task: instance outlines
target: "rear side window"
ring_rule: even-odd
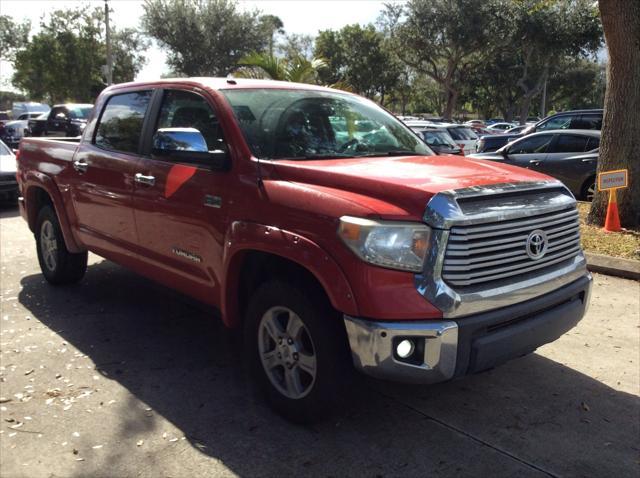
[[[479,137],[469,128],[459,127],[455,127],[453,128],[448,128],[447,130],[452,138],[455,140],[475,140]]]
[[[574,121],[578,118],[574,115],[566,115],[550,119],[546,122],[536,127],[536,131],[547,130],[564,129],[568,129],[571,125],[572,121]]]
[[[599,148],[599,144],[600,138],[596,137],[589,137],[586,148],[586,151],[590,151]]]
[[[585,136],[581,136],[561,134],[558,139],[552,151],[549,152],[556,153],[576,153],[585,152],[587,144],[589,138]]]
[[[580,116],[577,120],[572,123],[571,128],[574,129],[600,130],[602,126],[602,114],[586,114]]]
[[[96,131],[95,144],[100,147],[111,150],[123,152],[137,153],[145,114],[151,97],[151,91],[147,90],[111,96],[105,106]]]

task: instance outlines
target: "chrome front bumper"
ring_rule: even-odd
[[[430,384],[489,369],[509,360],[532,352],[538,347],[554,341],[576,325],[585,314],[588,308],[593,277],[585,272],[579,279],[537,298],[454,320],[384,321],[366,320],[345,315],[344,320],[355,367],[364,373],[378,378],[411,383]],[[416,346],[409,359],[401,359],[394,350],[402,339],[411,339]]]
[[[345,315],[344,318],[355,367],[368,375],[383,379],[426,384],[439,382],[451,379],[455,373],[458,342],[458,325],[452,321],[388,322],[365,321]],[[410,363],[399,360],[394,353],[394,344],[404,336],[424,341],[424,355],[418,363]]]

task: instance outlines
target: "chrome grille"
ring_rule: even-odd
[[[564,210],[499,222],[465,226],[455,226],[451,228],[444,258],[442,276],[445,282],[455,287],[464,287],[491,281],[496,281],[547,268],[572,258],[580,253],[579,217],[576,208],[564,209]],[[542,258],[534,260],[527,255],[526,244],[529,233],[538,229],[545,231],[548,241],[548,249]]]

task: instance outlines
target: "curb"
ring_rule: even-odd
[[[618,258],[606,255],[584,252],[587,260],[587,267],[589,271],[635,280],[640,280],[640,261]]]

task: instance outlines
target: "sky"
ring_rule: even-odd
[[[390,0],[240,0],[239,7],[244,10],[260,9],[263,13],[279,16],[283,22],[285,30],[289,33],[307,34],[315,36],[319,30],[330,29],[338,29],[348,24],[358,23],[365,24],[374,22],[384,7],[384,3],[390,3]],[[37,27],[42,16],[54,9],[72,8],[85,5],[104,6],[103,0],[0,0],[0,15],[8,15],[19,21],[26,19],[32,20],[32,33]],[[143,12],[143,0],[109,0],[112,11],[111,24],[118,28],[137,27]],[[155,43],[147,52],[147,63],[138,75],[137,80],[149,80],[158,78],[169,70],[165,62],[165,54]],[[9,63],[2,61],[0,65],[0,88],[5,89],[13,89],[9,83],[14,70]]]

